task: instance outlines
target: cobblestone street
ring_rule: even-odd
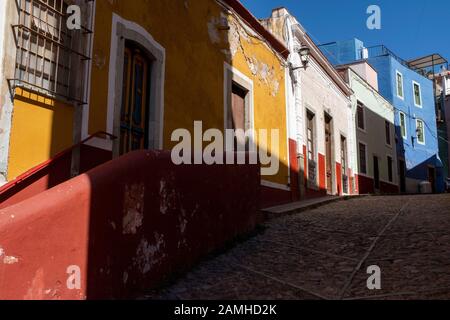
[[[338,202],[309,211],[268,221],[263,232],[215,258],[204,262],[170,287],[156,293],[148,293],[147,299],[345,299],[450,299],[450,195],[429,195],[420,196],[367,197]],[[367,267],[375,264],[381,268],[381,290],[369,290],[366,283],[368,278]]]

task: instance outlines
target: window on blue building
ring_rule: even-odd
[[[417,140],[419,144],[425,144],[425,138],[424,123],[422,120],[416,119],[416,124]]]
[[[414,101],[414,102],[417,107],[422,107],[422,103],[421,88],[419,83],[415,82],[413,82]]]
[[[406,115],[404,113],[400,112],[399,117],[400,115],[400,126],[402,138],[405,139],[407,138],[406,119]]]
[[[403,79],[403,75],[399,72],[397,71],[396,75],[396,79],[397,95],[399,98],[404,99],[404,94]]]

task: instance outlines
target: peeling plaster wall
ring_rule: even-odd
[[[89,132],[94,133],[107,127],[107,118],[108,80],[111,72],[117,71],[108,69],[111,54],[112,18],[114,14],[143,28],[165,51],[166,56],[164,90],[163,148],[167,150],[176,144],[170,140],[172,132],[181,127],[193,132],[193,121],[202,121],[204,130],[212,128],[222,129],[224,125],[224,62],[229,64],[254,82],[254,108],[255,128],[280,129],[280,151],[275,153],[281,162],[279,175],[269,178],[273,182],[286,186],[288,182],[288,162],[285,99],[285,68],[283,58],[258,34],[233,11],[219,1],[211,0],[180,0],[156,1],[133,0],[134,6],[128,5],[125,0],[97,1],[93,55],[92,84],[89,111]]]
[[[229,241],[254,229],[258,220],[260,185],[260,169],[258,165],[210,166],[203,165],[189,166],[177,166],[173,164],[168,152],[151,152],[141,151],[132,153],[110,162],[28,200],[0,211],[0,299],[90,299],[129,298],[143,290],[151,290],[170,278],[175,273],[186,271],[201,258],[222,247]],[[70,266],[79,266],[81,289],[69,290],[66,284],[69,277],[66,269]]]
[[[235,68],[252,80],[254,84],[254,122],[255,129],[279,129],[279,151],[272,152],[280,160],[280,171],[275,177],[265,177],[266,180],[286,186],[289,185],[289,171],[288,132],[286,108],[286,61],[278,54],[237,16],[233,15],[228,15],[228,24],[230,28],[228,32],[228,41],[230,45],[231,55],[228,62]],[[271,140],[266,145],[258,144],[262,148],[272,151],[270,147]]]

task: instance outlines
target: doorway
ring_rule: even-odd
[[[314,113],[307,111],[307,167],[308,165],[307,183],[306,187],[314,190],[317,189],[317,175],[316,154],[316,139],[315,135],[316,131],[315,124],[315,117]]]
[[[227,122],[227,129],[232,129],[235,131],[236,135],[234,143],[234,150],[238,151],[248,151],[248,141],[245,141],[245,137],[241,135],[248,129],[247,126],[248,121],[246,115],[247,114],[246,109],[249,109],[246,106],[248,91],[233,81],[232,83],[231,98],[231,107],[228,111]]]
[[[151,63],[150,59],[147,58],[142,49],[132,42],[126,42],[124,57],[122,100],[120,119],[120,156],[135,150],[147,149],[149,145],[149,78]]]
[[[399,160],[399,169],[400,187],[400,192],[402,193],[406,193],[406,164],[404,160]]]
[[[434,193],[436,193],[436,171],[434,167],[428,167],[428,181],[430,182],[433,194]]]
[[[348,171],[347,164],[347,141],[345,137],[341,135],[341,156],[342,176],[342,193],[344,194],[348,194],[348,182],[347,169]]]
[[[374,188],[376,192],[380,190],[380,180],[379,163],[379,158],[376,156],[373,157],[374,169]]]
[[[107,132],[111,132],[118,137],[109,147],[104,144],[107,149],[111,148],[114,158],[131,151],[141,149],[153,149],[160,150],[164,149],[163,142],[165,65],[166,58],[165,49],[143,28],[136,30],[136,24],[118,16],[113,18],[113,34],[111,48],[117,48],[117,50],[111,50],[109,58],[111,65],[115,67],[114,72],[109,72],[107,127]]]
[[[329,115],[325,114],[325,128],[326,160],[326,173],[327,193],[332,195],[333,191],[333,172],[332,149],[333,136],[332,131],[332,119]]]

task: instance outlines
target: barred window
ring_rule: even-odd
[[[19,19],[18,24],[13,26],[15,33],[15,39],[17,47],[15,76],[12,87],[21,87],[35,92],[53,97],[59,97],[65,100],[83,103],[84,95],[83,87],[85,64],[89,59],[92,32],[88,29],[92,26],[92,0],[17,0],[17,5],[19,12]],[[77,4],[81,9],[81,29],[69,30],[67,26],[67,7],[72,4]]]

